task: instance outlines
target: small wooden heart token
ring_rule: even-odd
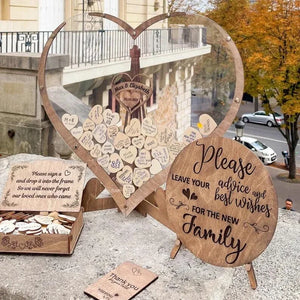
[[[110,110],[112,109],[106,109],[105,111],[104,109],[103,115],[104,123],[108,126],[116,125],[119,121],[120,119],[120,115],[118,113],[114,113]]]
[[[165,146],[174,140],[175,136],[174,130],[168,127],[158,131],[157,137],[158,143],[158,144],[164,146]]]
[[[86,131],[93,131],[95,127],[95,123],[91,120],[90,119],[86,119],[83,124],[83,130]]]
[[[132,145],[127,148],[121,149],[120,152],[120,156],[122,159],[124,161],[130,164],[132,164],[134,161],[137,155],[137,148]]]
[[[72,115],[65,113],[62,117],[62,122],[67,129],[70,130],[76,126],[78,122],[78,120],[79,120],[77,115]]]
[[[133,176],[133,172],[131,167],[127,165],[122,169],[122,170],[118,172],[116,176],[117,180],[121,185],[130,184],[132,183]]]
[[[103,118],[102,113],[103,109],[101,105],[95,105],[91,110],[88,115],[91,120],[96,124],[101,124],[103,120]]]
[[[149,171],[145,169],[135,168],[134,170],[133,181],[134,185],[138,187],[142,186],[142,184],[150,179],[150,175]]]
[[[112,140],[114,139],[117,134],[118,134],[119,130],[118,126],[114,125],[110,126],[107,129],[107,137]]]
[[[182,142],[174,141],[176,140],[172,141],[172,143],[168,145],[169,154],[171,159],[171,160],[175,159],[175,158],[184,147],[185,146]]]
[[[162,167],[160,163],[157,159],[153,159],[151,162],[151,166],[149,170],[152,175],[158,174],[162,169]]]
[[[113,145],[108,141],[107,141],[103,144],[102,149],[102,153],[105,154],[110,154],[114,153],[115,149]]]
[[[91,149],[90,153],[93,158],[97,158],[101,156],[101,146],[100,144],[96,144],[92,150]]]
[[[192,127],[188,127],[184,134],[183,139],[183,141],[185,144],[189,144],[196,140],[201,138],[202,137],[199,131],[196,129]]]
[[[110,156],[109,160],[108,167],[107,167],[110,173],[115,173],[121,170],[124,166],[123,162],[119,155],[120,154],[114,153]]]
[[[147,136],[144,144],[144,148],[147,150],[150,150],[157,147],[158,146],[158,142],[156,138],[155,137],[151,137]]]
[[[142,122],[141,133],[146,136],[150,136],[154,137],[157,133],[157,128],[155,124],[154,125],[152,119],[148,118],[144,118]]]
[[[70,131],[73,136],[77,139],[79,139],[83,133],[83,127],[81,126],[73,128],[70,130]]]
[[[210,135],[217,126],[216,122],[214,120],[210,115],[206,114],[201,114],[199,118],[198,128],[201,134],[205,136],[206,136]]]
[[[80,144],[87,150],[89,151],[93,149],[94,147],[93,136],[91,132],[89,131],[87,131],[82,134],[82,135],[79,139]]]
[[[106,140],[107,136],[106,138],[106,132],[107,128],[104,124],[100,124],[98,125],[94,128],[93,132],[92,132],[95,139],[98,143],[102,143],[103,144]]]
[[[131,119],[129,124],[125,127],[125,134],[129,136],[130,137],[135,137],[140,135],[141,127],[140,121],[138,119],[134,118],[132,119]]]
[[[162,166],[166,166],[169,162],[170,159],[168,150],[166,146],[159,146],[151,150],[152,157],[158,160]]]
[[[141,135],[140,136],[132,138],[132,146],[133,144],[136,148],[141,149],[143,148],[145,140],[145,137]]]
[[[113,143],[115,148],[115,149],[119,150],[123,148],[127,148],[130,144],[131,142],[129,137],[123,133],[122,132],[118,132],[118,133],[114,139]]]
[[[151,166],[151,157],[150,152],[144,149],[142,149],[139,154],[137,158],[135,160],[135,165],[139,168],[147,168]]]
[[[102,157],[98,157],[97,162],[98,164],[104,168],[107,168],[109,163],[109,155],[107,154],[105,155],[100,156]]]
[[[135,189],[134,185],[130,184],[126,184],[124,185],[123,186],[123,194],[125,198],[129,198],[131,194],[133,194],[135,190]]]

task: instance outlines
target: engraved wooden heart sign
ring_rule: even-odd
[[[159,132],[155,123],[149,116],[139,123],[135,121],[129,122],[127,130],[122,127],[120,116],[111,110],[104,109],[98,104],[92,107],[85,121],[78,121],[77,116],[68,111],[63,119],[58,115],[49,98],[46,85],[45,74],[48,53],[54,39],[66,24],[65,21],[54,31],[44,47],[40,62],[38,81],[44,108],[53,126],[72,150],[91,170],[111,195],[122,213],[126,216],[142,201],[154,191],[166,182],[167,175],[172,161],[184,145],[201,135],[200,133],[192,130],[186,133],[186,139],[184,143],[173,140],[171,135],[167,130],[163,133]],[[131,112],[143,106],[151,96],[152,92],[151,81],[147,75],[131,72],[130,75],[122,74],[114,79],[112,84],[117,100],[126,110]],[[148,27],[157,22],[173,16],[183,15],[182,13],[164,14],[152,18],[134,29],[123,21],[111,15],[99,13],[93,13],[93,15],[105,18],[118,23],[134,40]],[[215,130],[212,134],[222,135],[229,127],[239,107],[240,102],[233,102],[231,112]],[[121,99],[123,92],[130,90],[129,101]],[[231,52],[237,51],[233,43],[229,42]],[[242,70],[242,65],[239,56],[235,61]],[[242,89],[239,89],[235,97],[242,95]],[[237,82],[237,86],[241,87],[241,82]],[[145,142],[147,138],[147,149],[145,149]]]

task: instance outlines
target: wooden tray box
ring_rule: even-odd
[[[81,205],[86,165],[79,162],[67,162],[60,160],[35,160],[37,161],[23,162],[11,166],[6,185],[2,193],[2,197],[0,201],[0,212],[24,212],[35,215],[40,214],[40,212],[51,212],[56,211],[62,214],[68,215],[76,217],[69,234],[50,234],[45,233],[38,235],[20,235],[11,233],[5,234],[0,232],[0,252],[26,253],[63,254],[72,255],[83,226],[83,208]]]
[[[35,235],[20,235],[6,234],[0,233],[0,252],[15,253],[28,253],[51,254],[64,254],[69,255],[73,253],[75,247],[78,240],[83,227],[83,209],[82,207],[78,213],[66,213],[75,217],[76,219],[72,227],[70,234],[42,234],[34,236]],[[34,212],[38,214],[40,212]]]

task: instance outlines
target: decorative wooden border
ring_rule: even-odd
[[[49,50],[55,38],[60,30],[65,26],[66,22],[63,22],[51,35],[46,44],[42,53],[40,63],[38,77],[39,86],[44,108],[50,120],[54,127],[60,134],[64,140],[76,154],[78,157],[84,161],[111,194],[117,205],[124,215],[128,216],[145,198],[158,189],[161,185],[165,183],[170,166],[166,168],[146,182],[139,188],[126,200],[118,186],[90,154],[87,150],[83,148],[80,144],[65,127],[56,113],[48,97],[45,79],[46,64]],[[223,29],[213,21],[205,17],[201,16],[207,24],[210,24],[218,29],[224,39],[224,44],[231,52],[233,56],[235,65],[236,85],[234,99],[229,111],[224,119],[211,135],[222,136],[230,126],[238,110],[242,97],[244,80],[243,77],[243,68],[241,58],[234,43]],[[163,14],[152,18],[143,23],[134,29],[128,24],[120,19],[108,14],[96,13],[92,13],[92,15],[106,18],[115,22],[123,28],[135,39],[147,28],[153,24],[166,18],[178,16],[184,16],[184,13]]]

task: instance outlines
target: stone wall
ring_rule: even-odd
[[[52,127],[44,111],[38,85],[38,71],[40,54],[24,53],[13,53],[9,54],[0,54],[0,154],[5,155],[10,155],[18,153],[29,153],[47,155],[54,154],[49,142],[52,135]],[[47,81],[47,86],[60,85],[62,76],[62,70],[68,63],[68,56],[55,55],[48,58],[46,75]]]

